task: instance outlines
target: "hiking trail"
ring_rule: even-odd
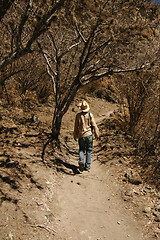
[[[55,240],[61,239],[66,240],[70,239],[79,240],[96,240],[100,239],[115,240],[139,240],[143,239],[141,228],[141,226],[133,214],[126,208],[125,204],[120,195],[119,186],[114,180],[115,176],[111,172],[105,165],[101,165],[97,160],[97,155],[95,151],[98,141],[94,140],[91,168],[90,172],[85,171],[81,172],[77,171],[78,161],[78,156],[70,156],[67,164],[63,162],[63,166],[67,174],[64,174],[57,187],[56,195],[57,197],[58,214],[56,217],[57,232]],[[112,113],[115,108],[115,106],[111,104],[104,104],[98,107],[93,104],[93,110],[91,109],[95,117],[97,123],[100,123],[105,117],[109,117],[110,113]],[[70,147],[73,152],[78,152],[78,142],[74,141],[72,136],[70,134]],[[73,120],[72,122],[72,129],[68,129],[65,131],[73,131]]]

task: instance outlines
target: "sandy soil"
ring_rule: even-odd
[[[135,217],[131,211],[130,213],[121,197],[121,192],[119,188],[120,187],[114,180],[114,174],[105,166],[100,164],[97,160],[97,155],[94,151],[97,147],[98,141],[94,140],[94,148],[92,156],[92,164],[90,172],[83,171],[83,172],[76,171],[78,156],[71,156],[67,166],[65,165],[65,170],[68,174],[64,175],[57,188],[57,198],[58,212],[56,224],[57,226],[57,230],[56,239],[93,240],[103,239],[114,240],[123,240],[128,239],[135,240],[135,239],[139,240],[143,239],[142,226],[140,222]],[[97,123],[100,123],[104,118],[109,116],[111,112],[113,112],[116,107],[115,105],[109,104],[105,105],[103,101],[99,101],[99,108],[92,99],[92,106],[91,110],[95,116]],[[78,144],[72,140],[70,140],[70,147],[73,152],[78,152]]]
[[[78,144],[73,139],[73,133],[74,119],[78,109],[75,105],[79,102],[78,98],[65,116],[62,127],[61,139],[65,147],[69,147],[69,152],[64,151],[60,152],[58,150],[53,154],[52,149],[47,148],[45,158],[45,164],[41,160],[41,152],[44,141],[44,137],[39,132],[39,128],[45,127],[49,133],[49,128],[52,118],[52,105],[44,107],[36,107],[36,113],[41,124],[35,126],[35,124],[21,127],[21,131],[16,130],[16,122],[12,122],[14,127],[13,131],[9,133],[5,131],[0,134],[3,139],[0,143],[1,147],[0,162],[1,160],[0,177],[0,195],[1,199],[0,240],[47,240],[45,239],[66,240],[70,239],[77,240],[85,240],[89,239],[94,240],[123,240],[127,239],[134,240],[149,240],[154,238],[144,236],[146,226],[148,219],[142,214],[137,216],[132,208],[121,198],[122,184],[126,186],[126,183],[119,183],[117,176],[117,169],[119,169],[119,165],[101,165],[97,158],[98,141],[94,141],[94,150],[92,156],[92,164],[91,171],[80,173],[78,169]],[[87,98],[91,104],[91,111],[94,115],[98,124],[112,112],[116,109],[116,105],[108,103],[102,100]],[[3,111],[2,123],[4,129],[7,129],[7,121],[4,109],[0,109]],[[13,108],[11,113],[7,110],[6,114],[13,115]],[[20,119],[25,115],[22,110],[22,115]],[[8,120],[9,127],[12,123]]]
[[[78,240],[82,239],[87,240],[89,239],[94,240],[102,239],[119,240],[131,239],[132,240],[139,240],[143,239],[142,228],[141,223],[137,221],[133,214],[127,210],[121,198],[118,186],[113,182],[113,178],[107,169],[105,169],[96,162],[94,156],[93,158],[92,169],[90,173],[86,172],[77,175],[65,176],[61,182],[60,186],[57,190],[57,196],[59,209],[57,219],[57,229],[56,239],[73,239]]]

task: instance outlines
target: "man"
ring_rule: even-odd
[[[79,104],[81,111],[81,112],[76,115],[74,129],[74,138],[75,142],[78,138],[79,146],[79,170],[81,171],[85,170],[89,171],[90,170],[91,162],[91,157],[93,142],[93,133],[94,133],[97,140],[99,137],[99,130],[97,126],[94,118],[92,113],[89,112],[90,108],[89,104],[84,100]],[[86,151],[86,161],[84,164],[84,157]]]

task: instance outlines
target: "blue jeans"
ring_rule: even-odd
[[[90,169],[91,161],[91,156],[93,143],[93,139],[92,135],[90,136],[79,138],[79,163],[82,162],[83,162],[84,165],[84,157],[86,151],[86,161],[85,165],[86,169]]]

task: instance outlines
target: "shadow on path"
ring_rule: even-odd
[[[76,165],[75,165],[65,162],[62,160],[58,158],[55,159],[55,164],[57,165],[58,169],[57,170],[66,173],[64,174],[73,175],[74,173],[74,175],[78,174],[82,174],[81,173]],[[67,169],[71,169],[73,172],[73,174],[68,172],[63,168],[60,166],[63,166],[67,168]]]

